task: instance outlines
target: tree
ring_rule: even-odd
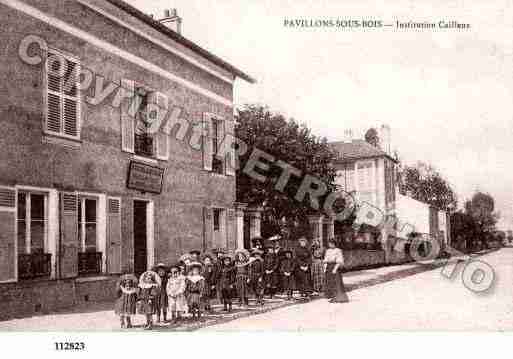
[[[371,129],[367,130],[364,137],[366,142],[367,142],[375,147],[379,147],[380,141],[378,133],[376,129],[374,128],[369,128]]]
[[[440,173],[431,166],[423,162],[419,162],[414,166],[404,166],[399,169],[399,191],[403,194],[408,194],[415,199],[429,204],[439,209],[444,210],[456,208],[457,204],[456,195],[448,182],[444,179]]]
[[[464,209],[458,211],[451,215],[451,234],[453,238],[465,243],[466,248],[470,250],[479,249],[483,245],[488,247],[490,242],[496,240],[496,233],[495,226],[499,218],[499,214],[494,211],[494,200],[492,196],[488,194],[480,192],[476,192],[472,197],[472,199],[465,202]]]
[[[314,176],[326,184],[328,191],[334,191],[336,170],[331,166],[337,155],[331,148],[325,138],[320,138],[312,134],[311,130],[303,124],[299,124],[293,119],[287,119],[281,114],[273,113],[266,107],[258,105],[247,105],[242,109],[238,109],[236,116],[236,137],[248,146],[246,153],[239,158],[240,164],[237,174],[237,201],[265,207],[262,218],[262,235],[266,237],[280,232],[292,236],[299,234],[304,235],[308,229],[307,215],[313,211],[307,201],[299,202],[294,200],[304,175],[309,174]],[[270,167],[265,173],[267,179],[263,182],[258,181],[247,175],[243,169],[250,155],[255,148],[265,152],[275,159],[275,163],[268,163]],[[301,176],[292,175],[283,191],[276,190],[276,185],[283,171],[282,167],[276,165],[276,161],[281,161],[301,171]]]

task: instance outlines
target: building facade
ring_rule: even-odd
[[[236,77],[253,83],[249,76],[179,34],[181,25],[173,22],[176,12],[168,12],[162,23],[119,0],[66,0],[55,2],[36,0],[0,0],[0,21],[2,28],[2,65],[0,73],[0,122],[3,128],[0,138],[0,284],[4,306],[0,318],[56,309],[85,301],[112,298],[116,275],[123,272],[140,273],[158,262],[174,262],[183,253],[193,249],[208,251],[214,248],[232,250],[243,245],[243,206],[235,203],[235,170],[229,156],[216,156],[226,135],[234,135],[233,87]],[[163,126],[150,128],[154,119]]]
[[[337,171],[336,183],[339,188],[352,195],[358,205],[366,205],[378,212],[382,223],[395,216],[397,164],[397,160],[390,155],[390,129],[384,125],[380,130],[384,142],[379,146],[374,146],[362,139],[354,139],[351,131],[346,131],[343,141],[331,143],[332,147],[338,154],[338,158],[334,165]],[[380,226],[381,239],[386,239],[391,235],[395,235],[395,230],[390,226]],[[381,223],[376,223],[377,227]]]

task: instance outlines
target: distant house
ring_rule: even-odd
[[[344,140],[330,143],[334,150],[338,153],[338,157],[334,164],[337,171],[336,183],[340,189],[352,194],[357,203],[361,204],[366,203],[381,211],[384,219],[395,214],[397,160],[391,155],[390,146],[390,128],[384,124],[379,131],[381,142],[375,146],[362,139],[354,139],[351,130],[346,130]],[[389,234],[386,228],[380,231],[382,238],[387,238]]]
[[[351,130],[345,130],[344,140],[330,143],[338,155],[338,159],[333,163],[337,171],[336,184],[343,190],[351,194],[360,207],[367,206],[374,211],[378,211],[381,222],[373,226],[368,226],[368,233],[357,233],[358,241],[374,243],[375,247],[367,246],[374,249],[383,248],[386,253],[387,261],[394,261],[394,246],[400,238],[404,240],[416,235],[436,237],[440,239],[445,245],[450,244],[450,234],[448,214],[425,203],[416,200],[406,195],[399,194],[397,183],[397,172],[398,160],[391,154],[390,129],[386,124],[376,131],[378,135],[377,143],[372,144],[363,139],[354,139]]]

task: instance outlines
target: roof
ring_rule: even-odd
[[[393,161],[397,163],[397,160],[384,151],[370,144],[364,140],[360,139],[356,139],[351,142],[337,141],[339,142],[331,142],[330,144],[334,150],[338,152],[339,156],[338,161],[342,162],[350,160],[355,160],[360,159],[382,157],[386,157]]]
[[[110,3],[121,9],[162,33],[166,35],[184,46],[192,50],[213,63],[228,71],[234,75],[251,83],[256,83],[256,80],[247,74],[203,48],[162,24],[158,21],[122,0],[106,0]]]

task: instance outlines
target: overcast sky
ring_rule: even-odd
[[[405,162],[427,161],[440,171],[456,189],[460,204],[477,189],[492,194],[502,215],[500,227],[513,229],[513,169],[511,160],[513,125],[513,0],[427,0],[422,2],[410,0],[330,0],[257,0],[127,0],[144,12],[160,15],[165,8],[176,8],[183,19],[183,35],[258,79],[257,85],[250,85],[238,80],[234,91],[237,105],[258,102],[307,124],[318,134],[332,140],[342,140],[344,128],[352,128],[357,138],[368,128],[386,123],[392,128],[392,144]],[[470,30],[397,30],[393,27],[372,30],[323,28],[289,28],[284,26],[284,19],[375,19],[392,24],[396,22],[453,20],[471,25]]]

